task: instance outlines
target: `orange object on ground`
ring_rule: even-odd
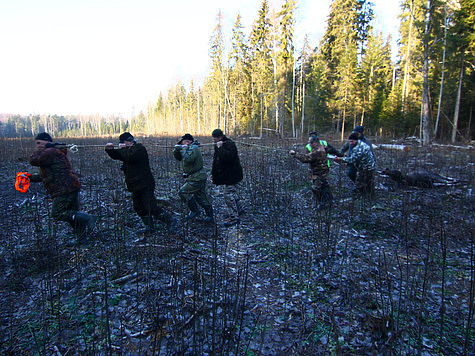
[[[31,174],[27,172],[18,172],[16,177],[15,184],[15,189],[20,192],[23,193],[27,192],[29,188]]]

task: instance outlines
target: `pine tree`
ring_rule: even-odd
[[[452,50],[456,53],[454,60],[454,64],[458,69],[458,74],[456,94],[454,101],[454,110],[451,137],[451,141],[455,142],[459,129],[460,121],[459,123],[460,111],[465,112],[468,119],[466,123],[467,127],[468,137],[471,133],[471,122],[473,107],[475,100],[475,31],[475,3],[470,0],[460,0],[460,6],[455,12],[454,21],[456,22],[450,32]],[[462,101],[462,96],[466,99]]]
[[[250,76],[249,50],[243,30],[241,22],[241,17],[238,13],[234,26],[232,30],[231,49],[229,56],[229,78],[230,106],[233,113],[234,121],[234,131],[240,132],[242,127],[248,127],[250,112],[248,102],[251,87]]]
[[[384,43],[381,33],[377,35],[369,34],[366,50],[361,62],[358,79],[359,83],[358,88],[359,101],[362,105],[361,110],[361,116],[360,120],[357,124],[376,129],[379,123],[379,118],[381,114],[383,102],[386,100],[391,90],[393,67],[391,60],[390,38]]]
[[[286,114],[292,113],[292,128],[293,136],[295,136],[295,124],[293,107],[294,71],[294,47],[293,42],[295,21],[294,14],[296,3],[294,0],[286,0],[278,14],[279,24],[278,29],[277,72],[277,100],[279,108],[279,117],[276,117],[276,128],[282,136],[284,134]]]
[[[401,97],[401,121],[409,121],[415,124],[420,112],[420,98],[422,94],[422,84],[423,80],[421,71],[422,65],[422,45],[421,41],[422,33],[419,29],[424,20],[423,5],[424,7],[424,0],[405,0],[402,5],[400,32],[401,38],[399,50],[399,56],[400,60],[399,65],[402,83],[400,83]]]
[[[252,109],[251,118],[251,132],[255,134],[258,126],[260,129],[260,136],[262,136],[263,126],[267,118],[268,97],[270,94],[266,88],[272,88],[272,54],[271,56],[272,44],[270,41],[271,27],[269,16],[269,9],[267,0],[263,0],[260,7],[257,20],[254,23],[250,38],[250,52],[251,74],[251,105]],[[256,123],[259,118],[259,124]]]
[[[337,117],[338,123],[341,123],[341,137],[342,141],[344,137],[346,117],[356,113],[348,103],[355,103],[357,97],[355,91],[356,79],[356,75],[358,64],[358,47],[363,48],[360,44],[366,40],[369,28],[368,23],[372,16],[371,7],[370,3],[363,0],[359,1],[355,0],[334,0],[332,3],[326,31],[322,41],[321,52],[324,57],[328,62],[328,66],[330,71],[330,87],[333,99],[330,103],[330,109]]]
[[[209,93],[212,95],[210,96],[212,109],[216,118],[217,127],[222,127],[226,130],[227,120],[227,105],[226,101],[227,87],[227,73],[226,68],[223,63],[224,55],[224,38],[222,20],[222,14],[219,10],[217,17],[217,22],[210,39],[210,46],[209,55],[211,63],[211,72],[207,81]]]

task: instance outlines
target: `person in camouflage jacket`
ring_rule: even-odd
[[[115,160],[119,160],[123,162],[122,169],[124,173],[127,190],[132,193],[133,207],[143,222],[146,228],[144,232],[149,233],[153,232],[154,228],[154,217],[165,223],[169,226],[173,221],[171,215],[165,210],[158,206],[154,193],[155,183],[150,167],[148,154],[146,149],[142,144],[137,142],[129,132],[125,132],[119,136],[119,148],[115,150],[113,142],[106,144],[105,150],[109,157]]]
[[[311,152],[304,154],[298,153],[292,150],[288,153],[304,163],[309,163],[311,169],[312,191],[317,204],[317,210],[323,210],[328,208],[331,206],[332,196],[327,179],[329,172],[329,168],[327,160],[327,156],[325,146],[320,141],[317,136],[309,136],[309,144],[311,148]]]
[[[373,153],[369,145],[360,140],[356,133],[352,133],[349,137],[348,142],[352,149],[350,155],[342,158],[338,157],[334,159],[338,162],[342,161],[348,164],[353,164],[357,172],[355,182],[357,190],[362,194],[372,197],[374,190],[374,180],[375,162]]]
[[[374,159],[374,153],[372,149],[373,144],[372,143],[369,139],[364,136],[364,127],[362,126],[357,126],[353,129],[352,133],[356,133],[358,136],[358,140],[359,140],[367,144],[370,148]],[[352,164],[347,164],[348,168],[347,172],[347,176],[354,182],[355,182],[357,173],[357,171],[356,167]],[[341,155],[342,157],[348,150],[348,156],[350,156],[353,148],[350,144],[348,140],[340,149]]]
[[[43,182],[44,187],[52,198],[52,204],[51,215],[53,219],[67,222],[73,227],[74,231],[81,234],[93,228],[96,218],[95,216],[79,211],[79,193],[81,185],[77,175],[73,170],[67,156],[67,148],[64,144],[54,143],[52,138],[47,132],[39,133],[35,138],[36,147],[31,156],[29,161],[31,165],[39,167],[39,174],[32,174],[30,178],[31,182]]]
[[[199,216],[198,204],[205,210],[206,218],[202,221],[209,222],[213,222],[213,210],[206,193],[206,185],[207,175],[203,167],[203,161],[201,152],[199,148],[199,142],[194,140],[193,136],[188,133],[181,137],[173,151],[174,158],[181,162],[185,183],[180,189],[178,193],[181,200],[186,203],[190,211],[187,218],[192,219]]]

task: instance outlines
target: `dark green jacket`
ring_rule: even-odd
[[[38,181],[42,181],[46,189],[52,198],[58,196],[68,194],[80,190],[81,186],[78,177],[74,172],[67,157],[67,148],[58,148],[51,147],[34,151],[30,158],[30,164],[39,167],[39,176],[33,174],[31,178],[33,182]]]
[[[141,143],[135,143],[131,146],[117,149],[113,148],[106,148],[105,151],[113,160],[119,160],[123,162],[123,170],[125,175],[125,179],[128,191],[133,192],[137,192],[145,190],[154,190],[155,186],[155,182],[150,167],[148,154],[146,149]]]
[[[173,150],[173,154],[176,160],[181,161],[183,171],[187,176],[186,180],[190,182],[206,180],[207,179],[207,175],[203,168],[203,161],[201,152],[199,148],[199,144],[195,141],[186,147],[182,147],[178,146]]]

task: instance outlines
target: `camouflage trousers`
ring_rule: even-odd
[[[136,213],[141,217],[149,216],[153,216],[163,222],[169,222],[171,218],[170,214],[159,206],[158,205],[153,190],[146,189],[141,191],[136,192],[132,192],[133,206]]]
[[[76,213],[79,209],[79,190],[74,192],[57,196],[52,199],[51,217],[56,220],[60,221],[64,221],[72,224],[72,218]]]
[[[206,179],[198,181],[187,181],[180,189],[178,193],[179,197],[183,202],[188,204],[189,201],[194,198],[198,204],[206,210],[211,209],[211,205],[209,201],[208,197],[206,193]]]
[[[227,213],[230,219],[234,219],[238,218],[240,214],[244,213],[244,208],[240,200],[238,192],[238,184],[234,185],[223,185],[220,187],[227,209]]]
[[[312,191],[314,195],[316,202],[317,206],[319,203],[326,204],[330,204],[333,198],[331,193],[329,184],[326,178],[327,177],[316,177],[314,176],[312,180]]]
[[[355,183],[358,190],[361,194],[370,197],[372,197],[374,193],[374,171],[372,170],[359,170],[357,173],[356,179]]]

